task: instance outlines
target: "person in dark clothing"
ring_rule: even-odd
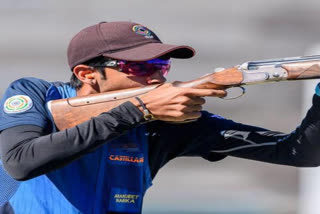
[[[299,167],[314,167],[320,164],[320,148],[318,141],[320,134],[320,93],[313,96],[313,105],[299,127],[290,134],[286,134],[234,122],[217,115],[202,110],[205,96],[222,97],[226,95],[225,90],[182,88],[175,87],[164,78],[170,68],[170,58],[190,58],[196,53],[191,47],[163,44],[151,30],[140,24],[129,22],[103,22],[81,30],[71,41],[68,50],[68,59],[70,68],[73,72],[70,83],[50,82],[35,78],[22,78],[12,83],[6,91],[1,101],[0,142],[0,150],[2,170],[16,180],[22,181],[4,197],[0,195],[0,214],[13,213],[141,213],[144,194],[150,186],[159,169],[172,159],[183,156],[199,156],[210,161],[218,161],[230,156]],[[163,85],[83,123],[62,131],[57,130],[46,104],[52,100],[67,98],[161,83]],[[190,119],[195,121],[187,123],[171,123]]]

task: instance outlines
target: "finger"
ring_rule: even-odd
[[[210,96],[213,97],[219,97],[220,98],[228,96],[227,95],[227,91],[223,90],[215,90],[214,95]]]
[[[227,92],[224,90],[207,89],[197,89],[191,88],[193,89],[190,89],[184,94],[188,95],[202,97],[209,96],[218,97],[222,97],[226,96]]]
[[[181,114],[181,112],[173,114],[172,116],[160,117],[156,119],[164,121],[179,122],[183,122],[189,120],[194,120],[200,118],[202,114],[198,111],[199,112],[193,112],[185,113]],[[177,116],[178,115],[180,116]]]
[[[190,112],[185,114],[184,116],[184,120],[188,120],[197,119],[201,117],[201,112],[199,111],[194,112],[196,111],[192,112]]]
[[[186,113],[194,112],[198,112],[202,110],[202,105],[191,105],[189,106],[182,111]]]
[[[186,104],[191,105],[189,104],[194,105],[201,105],[205,104],[206,100],[204,98],[200,97],[190,97],[190,100],[187,101]]]
[[[219,98],[227,96],[227,91],[223,90],[210,89],[211,93],[210,91],[207,95],[204,96],[217,97],[221,97]]]
[[[218,85],[214,83],[208,82],[205,84],[197,86],[198,89],[215,89],[219,90],[220,88],[220,90],[229,88],[231,86]]]

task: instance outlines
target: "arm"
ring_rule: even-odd
[[[0,152],[1,158],[6,169],[13,177],[19,180],[25,180],[46,173],[63,166],[95,149],[101,145],[135,127],[144,122],[142,110],[137,101],[127,102],[107,112],[101,114],[73,127],[52,134],[46,111],[44,107],[45,99],[43,91],[46,91],[47,86],[39,87],[43,81],[23,79],[11,84],[2,100],[2,106],[7,106],[3,103],[11,103],[12,97],[28,97],[29,99],[26,104],[28,108],[21,109],[20,113],[12,110],[6,112],[2,109],[0,113],[1,118],[0,123],[0,130],[2,130],[0,137]],[[166,83],[164,86],[141,96],[141,98],[149,110],[160,120],[180,120],[191,119],[200,117],[201,106],[204,102],[204,99],[199,97],[209,95],[214,96],[219,95],[223,96],[225,92],[221,91],[205,89],[201,90],[200,89],[178,88]]]
[[[180,156],[200,156],[210,161],[218,161],[228,156],[232,156],[254,160],[278,164],[302,167],[310,167],[319,166],[320,162],[320,97],[315,95],[313,99],[313,105],[300,126],[293,132],[289,134],[285,134],[256,127],[233,122],[219,116],[204,112],[201,118],[195,122],[184,124],[168,124],[161,122],[149,124],[150,136],[150,150],[149,157],[152,176],[155,176],[158,170],[169,161]]]
[[[95,149],[105,143],[105,142],[125,133],[129,129],[133,128],[140,124],[144,119],[142,114],[132,103],[128,102],[108,112],[100,115],[86,122],[69,129],[51,134],[46,133],[46,129],[38,126],[30,125],[24,125],[12,127],[4,130],[0,135],[0,154],[5,168],[14,179],[21,180],[25,180],[46,173],[63,166]]]
[[[319,141],[320,137],[320,97],[314,94],[313,101],[313,105],[300,125],[296,130],[289,134],[284,134],[277,132],[262,130],[256,130],[252,127],[239,124],[231,129],[224,131],[221,135],[223,139],[220,144],[211,150],[214,153],[229,155],[244,158],[267,162],[302,167],[314,167],[320,165],[320,145]]]

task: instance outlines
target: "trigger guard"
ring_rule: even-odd
[[[232,87],[225,90],[228,91],[228,89],[235,88],[241,88],[242,89],[242,93],[238,96],[232,97],[231,98],[225,97],[220,98],[226,100],[231,100],[236,99],[242,96],[246,93],[246,89],[244,87],[240,86],[235,86],[237,87]]]

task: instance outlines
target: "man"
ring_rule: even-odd
[[[228,155],[273,163],[297,166],[318,166],[320,161],[318,140],[320,136],[320,97],[314,96],[313,105],[301,125],[291,134],[284,134],[237,123],[207,112],[201,111],[205,96],[223,97],[227,94],[222,90],[179,88],[166,84],[148,93],[136,98],[72,128],[62,131],[57,130],[45,105],[50,100],[79,96],[166,82],[164,76],[170,69],[170,58],[191,58],[195,51],[190,47],[163,44],[151,30],[139,24],[128,22],[104,22],[83,29],[71,41],[68,50],[68,61],[73,74],[70,84],[60,83],[51,83],[34,78],[23,78],[12,83],[7,90],[1,102],[2,106],[0,126],[0,153],[4,168],[14,179],[23,180],[17,190],[0,209],[1,213],[140,213],[142,208],[142,199],[159,169],[169,161],[180,156],[200,156],[210,161],[219,161]],[[167,123],[174,121],[183,121],[189,119],[197,120],[189,123]]]

